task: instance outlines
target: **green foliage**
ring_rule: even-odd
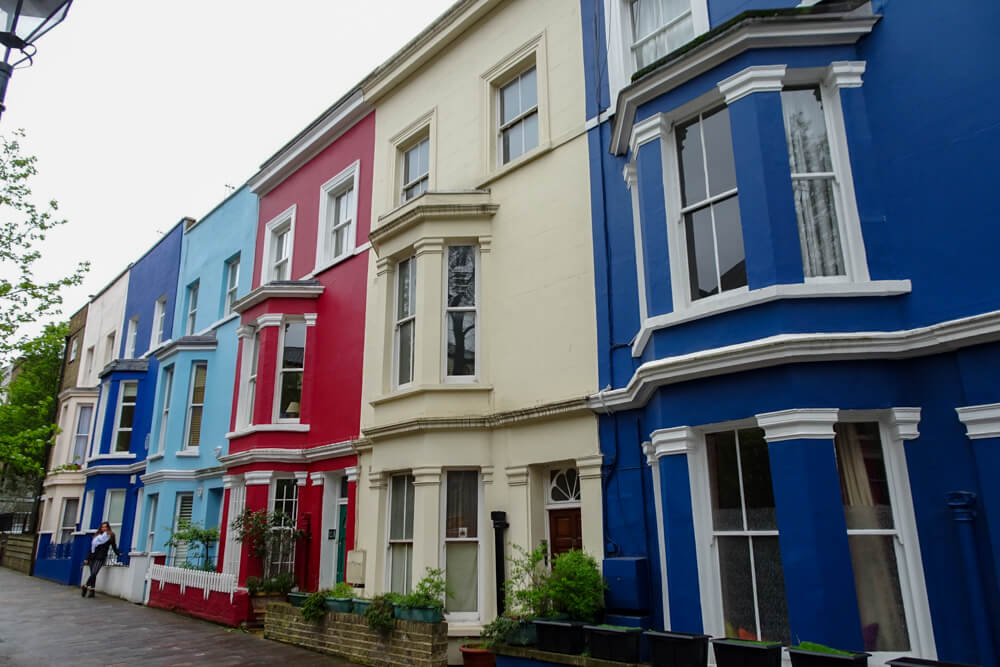
[[[262,590],[262,581],[259,577],[253,576],[249,576],[246,580],[245,584],[247,588],[248,592],[251,596],[255,595]]]
[[[302,617],[306,620],[312,622],[318,622],[324,618],[327,614],[326,601],[326,591],[320,591],[309,595],[305,600],[300,610]]]
[[[62,299],[59,292],[62,288],[80,284],[89,267],[89,262],[80,262],[69,275],[51,282],[38,282],[34,276],[34,265],[42,256],[36,244],[45,241],[47,232],[67,221],[54,217],[59,205],[53,199],[41,208],[32,202],[29,180],[37,174],[36,156],[23,155],[20,140],[24,138],[24,130],[16,130],[9,136],[0,136],[0,239],[0,263],[5,269],[0,278],[0,364],[25,343],[24,339],[18,339],[16,335],[23,326],[58,313]]]
[[[811,652],[835,655],[853,656],[855,653],[848,651],[841,650],[829,647],[818,643],[810,642],[802,642],[793,648]]]
[[[251,555],[261,564],[265,577],[271,576],[275,554],[286,554],[291,552],[296,541],[305,537],[305,532],[295,528],[293,518],[281,512],[268,512],[264,510],[252,510],[246,507],[243,512],[232,521],[231,526],[238,541],[248,544]]]
[[[66,323],[48,324],[41,334],[20,347],[18,360],[15,366],[16,375],[7,387],[5,403],[0,406],[0,465],[5,479],[18,477],[36,481],[43,472],[47,447],[57,432],[55,421],[61,369],[68,327]],[[4,307],[0,298],[0,311]],[[0,182],[0,194],[3,187]]]
[[[282,595],[287,595],[295,585],[293,574],[286,572],[269,577],[265,577],[262,581],[260,590],[265,593],[279,593]]]
[[[443,610],[444,606],[445,596],[451,597],[451,593],[448,591],[442,570],[427,568],[424,576],[416,585],[411,593],[402,596],[399,600],[400,605],[407,608],[422,607]]]
[[[520,627],[520,620],[505,615],[495,617],[493,621],[483,626],[481,637],[485,640],[486,648],[492,648],[496,645],[506,643],[509,637]]]
[[[547,566],[548,544],[544,541],[529,552],[519,545],[512,545],[512,551],[517,554],[508,559],[509,567],[509,575],[505,583],[506,613],[513,618],[534,618],[551,616],[553,609],[549,586],[550,572]]]
[[[215,572],[216,568],[215,564],[208,562],[200,564],[193,563],[189,561],[184,562],[175,566],[184,569],[209,572]]]
[[[572,550],[556,557],[548,584],[550,595],[555,611],[567,613],[570,617],[577,620],[594,621],[604,606],[604,595],[605,583],[594,558],[580,550]]]
[[[219,531],[216,527],[205,529],[201,524],[185,519],[178,519],[177,528],[166,542],[166,546],[175,547],[187,545],[187,561],[176,566],[207,571],[214,571],[216,567],[209,562],[209,549],[219,541]],[[203,562],[199,565],[190,564],[192,555],[196,563],[199,559]]]
[[[373,598],[371,603],[365,611],[367,622],[370,629],[383,633],[391,632],[394,626],[394,604],[400,597],[393,593],[386,593]]]
[[[338,598],[342,599],[349,598],[353,598],[353,588],[346,582],[341,581],[337,583],[333,588],[328,591],[327,596],[333,598]]]

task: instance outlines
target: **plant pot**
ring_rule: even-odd
[[[296,592],[291,592],[287,594],[288,602],[294,607],[302,607],[306,599],[309,595],[308,593]]]
[[[861,667],[866,667],[870,654],[862,652],[845,655],[813,651],[793,647],[789,647],[788,651],[793,667],[847,667],[854,665]]]
[[[782,646],[779,642],[767,643],[753,643],[744,641],[727,639],[713,639],[712,643],[716,659],[716,667],[781,667],[781,656]]]
[[[644,633],[648,643],[650,660],[654,667],[707,667],[709,635],[662,631],[648,631]]]
[[[371,602],[370,600],[352,599],[352,613],[362,615],[364,615],[366,610],[370,606]]]
[[[638,627],[632,628],[622,628],[607,626],[589,626],[584,626],[591,656],[600,659],[636,663],[640,661],[642,629]]]
[[[494,653],[485,647],[485,644],[470,644],[459,647],[463,660],[464,667],[494,667],[496,663],[496,657]]]
[[[517,628],[507,636],[505,643],[514,646],[534,646],[538,640],[537,628],[532,621],[524,620],[520,620]]]
[[[901,657],[885,662],[893,667],[978,667],[980,666],[963,663],[959,663],[940,661],[911,657]]]
[[[401,620],[428,623],[437,623],[443,620],[442,609],[435,607],[406,607],[398,605],[394,605],[394,618]]]
[[[562,621],[536,620],[532,622],[536,625],[538,639],[537,646],[539,650],[575,655],[582,653],[586,647],[586,636],[584,630],[584,623],[573,621]]]
[[[335,598],[327,597],[325,600],[326,607],[329,611],[339,613],[353,613],[353,602],[352,598]]]

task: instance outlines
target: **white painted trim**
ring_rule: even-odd
[[[254,326],[258,329],[269,327],[277,327],[281,325],[283,321],[283,315],[280,313],[268,313],[260,315],[255,321]]]
[[[323,472],[313,472],[308,474],[313,486],[321,486],[324,484],[324,480],[327,473]]]
[[[169,481],[188,481],[209,479],[219,477],[219,478],[230,477],[221,475],[224,469],[220,466],[217,467],[189,470],[170,469],[160,470],[140,476],[141,481],[146,485]],[[231,488],[226,486],[224,481],[225,488]]]
[[[227,433],[225,437],[230,440],[241,437],[260,432],[307,432],[311,429],[309,424],[291,423],[280,423],[276,424],[252,424],[236,431]]]
[[[358,468],[353,466],[344,469],[344,474],[346,475],[348,483],[357,482],[358,476]]]
[[[828,68],[828,73],[825,80],[826,84],[837,88],[850,87],[862,87],[862,75],[865,71],[866,67],[866,61],[833,61]]]
[[[792,363],[876,359],[903,359],[939,353],[1000,340],[1000,310],[908,330],[832,333],[803,333],[779,334],[751,341],[645,362],[636,370],[626,386],[593,394],[588,399],[588,407],[600,413],[642,407],[657,387],[713,376]]]
[[[345,441],[301,449],[269,448],[261,448],[251,449],[219,457],[220,463],[228,468],[242,465],[258,463],[309,463],[355,454],[354,441]]]
[[[270,485],[274,475],[274,471],[249,471],[244,474],[245,486],[251,486]]]
[[[275,279],[271,274],[271,254],[273,243],[273,236],[278,228],[288,225],[288,260],[288,275],[286,280],[294,280],[293,266],[294,256],[294,236],[297,205],[293,204],[270,220],[265,224],[264,239],[259,272],[259,285],[265,285]],[[238,302],[241,307],[236,311],[241,312],[246,307],[243,303],[250,295]]]
[[[324,292],[324,285],[306,284],[279,285],[275,284],[262,284],[234,303],[234,312],[241,313],[268,299],[277,298],[291,298],[314,299]]]
[[[718,82],[717,87],[725,98],[725,103],[728,105],[750,94],[760,92],[781,92],[786,69],[786,65],[773,65],[751,66]]]
[[[698,300],[684,309],[645,318],[633,341],[632,356],[640,358],[652,334],[657,330],[724,313],[781,299],[877,297],[895,296],[909,293],[912,289],[911,280],[878,280],[865,282],[823,281],[773,285],[752,290],[744,288],[732,290]],[[671,266],[675,263],[675,255],[683,254],[683,248],[674,248],[678,243],[670,243]],[[676,305],[677,290],[687,288],[686,280],[678,286],[672,269],[671,275]]]
[[[313,275],[323,270],[342,260],[353,256],[356,240],[356,235],[358,224],[359,198],[360,158],[352,163],[326,182],[320,187],[316,247],[316,257]],[[351,222],[348,229],[348,236],[345,240],[345,252],[339,256],[333,256],[329,254],[326,244],[331,231],[328,224],[330,198],[350,190],[354,192],[351,218]]]
[[[309,474],[307,471],[295,471],[294,474],[296,481],[296,485],[300,487],[306,486],[307,481]]]
[[[666,140],[669,136],[672,126],[670,121],[664,113],[658,113],[638,123],[633,127],[629,145],[634,165],[636,151],[644,144],[657,139]]]
[[[893,438],[900,441],[916,439],[919,435],[918,427],[921,415],[921,408],[918,407],[912,408],[901,407],[903,408],[890,408],[889,412],[888,425]]]
[[[671,428],[661,429],[651,432],[651,450],[646,456],[652,455],[656,461],[663,456],[685,454],[693,449],[698,437],[697,431],[687,426],[680,426]]]
[[[122,474],[135,474],[143,471],[146,466],[146,461],[141,461],[130,464],[112,465],[90,466],[83,471],[83,475],[88,478],[97,475]]]
[[[768,443],[799,439],[819,439],[832,441],[835,435],[834,426],[838,419],[838,409],[817,408],[815,409],[790,409],[760,414],[756,415],[757,424],[765,430],[765,438]]]
[[[641,446],[651,470],[653,485],[657,540],[661,581],[661,594],[663,614],[663,627],[668,631],[671,627],[669,604],[669,583],[666,562],[664,518],[659,467],[658,459],[654,455],[655,449],[651,442],[645,442]]]
[[[994,403],[956,408],[959,420],[966,426],[968,439],[974,439],[1000,438],[1000,403]]]

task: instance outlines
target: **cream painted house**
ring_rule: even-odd
[[[365,97],[376,109],[376,141],[362,424],[359,465],[356,572],[364,571],[365,594],[406,590],[430,568],[443,568],[454,595],[446,605],[451,636],[473,636],[497,613],[493,512],[506,512],[506,554],[512,543],[531,548],[546,539],[555,552],[580,546],[600,560],[602,553],[601,465],[596,420],[584,398],[598,389],[581,19],[578,2],[461,1],[362,83]]]

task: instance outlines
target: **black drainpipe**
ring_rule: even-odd
[[[495,576],[496,588],[497,616],[503,615],[505,608],[505,564],[504,549],[505,541],[504,532],[509,526],[506,520],[506,511],[492,511],[491,515],[494,531],[495,553]]]

